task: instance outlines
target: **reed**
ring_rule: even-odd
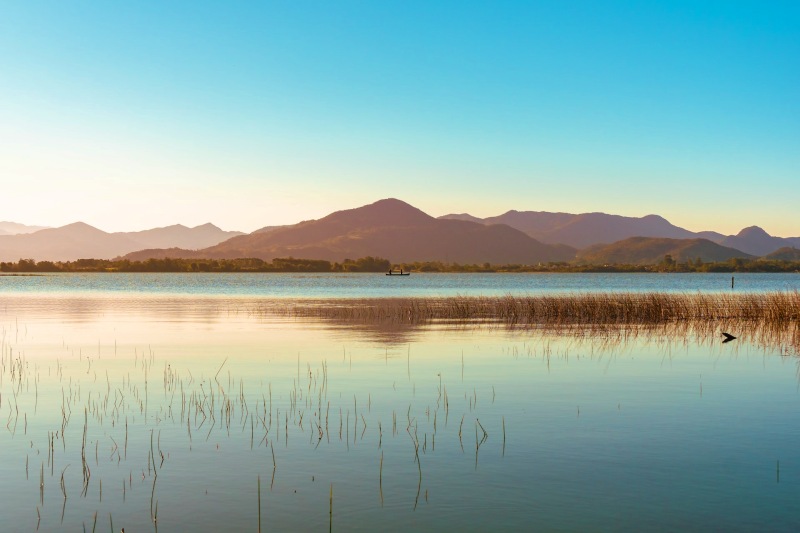
[[[742,320],[776,323],[800,320],[800,291],[790,291],[759,293],[679,293],[649,292],[587,293],[519,296],[509,295],[492,297],[470,296],[415,298],[348,299],[286,304],[277,303],[265,304],[255,311],[261,313],[355,321],[383,321],[403,323],[422,323],[432,321],[493,321],[511,324],[557,325],[576,324],[651,324],[687,320],[695,321]]]
[[[382,450],[379,468],[379,492],[381,503],[381,505],[383,508],[384,500],[382,488],[382,471],[384,454]]]
[[[502,448],[502,455],[504,458],[506,443],[506,436],[505,423],[505,419],[503,415],[502,420],[503,441]]]

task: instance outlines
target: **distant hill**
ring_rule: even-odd
[[[29,234],[0,236],[0,261],[16,261],[20,259],[34,259],[38,261],[47,260],[55,261],[62,260],[74,260],[82,258],[110,258],[141,247],[139,243],[125,236],[110,234],[81,222],[77,222],[58,228],[45,229]]]
[[[800,237],[788,238],[783,238],[771,236],[764,230],[756,225],[742,229],[737,235],[725,237],[721,242],[722,245],[739,249],[750,254],[760,256],[764,256],[784,247],[800,247]]]
[[[503,214],[484,219],[484,223],[491,224],[506,224],[518,229],[540,240],[547,240],[550,234],[562,227],[568,224],[580,216],[566,213],[523,211],[511,210]],[[586,245],[582,240],[575,248],[585,247]],[[563,244],[567,244],[566,240],[562,240]]]
[[[784,247],[764,256],[765,259],[776,260],[800,261],[800,249],[792,247]]]
[[[595,264],[656,264],[661,262],[666,255],[670,255],[675,261],[682,262],[699,258],[704,262],[723,261],[733,258],[752,258],[753,256],[732,248],[722,246],[706,239],[681,239],[634,237],[610,244],[592,246],[578,253],[578,259],[584,261]]]
[[[224,231],[210,223],[190,228],[180,224],[164,227],[135,232],[116,233],[134,240],[141,244],[140,248],[157,248],[174,247],[192,249],[197,249],[209,247],[244,233],[236,231]]]
[[[673,225],[663,218],[656,215],[650,215],[640,218],[609,215],[602,213],[586,213],[574,217],[567,222],[551,230],[542,232],[540,238],[547,242],[563,242],[579,248],[583,248],[592,244],[603,242],[609,243],[636,236],[645,237],[664,237],[678,239],[690,238],[694,236],[691,232]]]
[[[179,225],[136,232],[108,233],[82,222],[78,222],[61,227],[44,229],[32,233],[12,235],[0,235],[0,261],[16,261],[20,259],[33,259],[37,261],[70,261],[83,258],[110,259],[144,248],[167,247],[205,247],[242,233],[238,232],[226,232],[210,224],[189,228]]]
[[[480,223],[483,223],[483,219],[470,215],[466,213],[462,213],[460,214],[451,214],[438,217],[439,219],[450,220],[461,220]]]
[[[461,263],[532,264],[543,262],[572,260],[576,251],[569,246],[544,244],[507,225],[486,225],[470,221],[437,219],[406,203],[396,199],[385,199],[362,207],[335,212],[321,219],[235,237],[217,245],[195,252],[187,252],[179,257],[235,258],[240,257],[255,257],[268,260],[278,257],[314,258],[340,262],[347,258],[357,258],[370,255],[387,258],[395,262],[438,261]],[[143,259],[146,254],[136,253],[125,257],[131,259]],[[148,249],[147,254],[162,253]]]
[[[674,225],[659,215],[649,215],[642,217],[629,217],[599,213],[569,214],[565,213],[510,210],[502,215],[481,219],[465,213],[446,215],[439,218],[448,219],[468,220],[490,224],[502,223],[522,231],[541,242],[553,244],[560,243],[581,249],[598,244],[612,243],[632,237],[648,237],[682,239],[706,239],[726,247],[733,248],[755,256],[763,256],[783,247],[800,247],[800,237],[783,238],[771,236],[757,225],[742,229],[736,236],[726,236],[713,231],[693,232]]]
[[[31,226],[14,222],[0,221],[0,235],[11,235],[32,233],[47,228],[44,226]]]
[[[128,253],[114,259],[122,259],[132,261],[145,261],[149,259],[164,259],[169,258],[178,259],[205,259],[209,257],[200,250],[191,250],[175,247],[169,248],[157,248],[143,249]]]
[[[602,243],[610,243],[636,236],[649,237],[660,237],[680,239],[702,237],[716,242],[722,240],[724,235],[714,232],[695,233],[672,224],[659,215],[649,215],[642,217],[629,217],[599,213],[588,213],[578,214],[511,210],[498,216],[479,219],[468,214],[446,215],[440,218],[480,221],[486,224],[506,224],[521,231],[542,242],[553,244],[565,244],[579,249]]]

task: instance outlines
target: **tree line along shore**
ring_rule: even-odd
[[[346,259],[340,263],[317,259],[279,258],[268,261],[256,258],[222,259],[203,259],[153,258],[142,261],[91,259],[80,259],[73,261],[36,261],[32,259],[21,259],[16,262],[0,262],[0,273],[53,273],[118,272],[185,273],[222,272],[313,272],[325,273],[346,272],[386,272],[392,269],[401,269],[406,272],[457,273],[492,273],[559,272],[563,273],[662,272],[757,272],[765,273],[800,272],[800,261],[737,258],[716,262],[705,262],[699,259],[679,263],[667,255],[659,264],[596,264],[559,262],[539,263],[535,265],[511,264],[461,264],[436,261],[395,263],[384,258],[368,256],[353,260]]]

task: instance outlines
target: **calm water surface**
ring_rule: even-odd
[[[797,358],[741,339],[724,345],[717,339],[643,334],[629,337],[558,334],[498,327],[408,326],[287,320],[251,312],[263,294],[278,296],[293,283],[309,283],[309,293],[352,296],[353,287],[331,288],[331,282],[384,285],[389,281],[377,276],[323,276],[323,289],[317,276],[213,276],[213,289],[191,296],[184,284],[199,283],[201,276],[114,276],[3,277],[0,301],[0,512],[4,531],[109,531],[196,531],[257,530],[260,479],[261,523],[264,531],[444,531],[606,531],[611,530],[800,531],[800,368]],[[508,292],[513,276],[430,276],[401,280],[452,286],[462,278],[476,284],[469,290]],[[692,280],[724,283],[726,277],[631,276],[644,291],[645,279],[673,280],[668,290],[684,290]],[[797,282],[794,276],[736,277],[744,285],[777,288]],[[570,276],[543,276],[554,290],[568,290]],[[219,282],[242,287],[229,299]],[[539,277],[524,275],[514,283],[531,283]],[[261,285],[280,277],[280,288]],[[126,279],[142,290],[124,289]]]
[[[560,274],[556,273],[538,274],[433,274],[415,273],[410,276],[389,277],[382,274],[145,274],[95,274],[64,274],[25,276],[0,276],[0,294],[19,293],[100,293],[121,294],[134,293],[188,295],[253,296],[279,298],[339,298],[413,296],[489,295],[580,292],[627,291],[704,292],[727,291],[731,290],[731,274],[696,273],[688,274]],[[750,291],[800,290],[800,273],[764,274],[743,274],[735,274],[735,290]]]

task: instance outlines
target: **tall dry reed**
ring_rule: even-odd
[[[390,321],[406,323],[422,323],[432,321],[491,321],[509,324],[564,325],[580,324],[589,325],[619,324],[648,325],[679,321],[704,321],[737,320],[771,323],[782,323],[800,320],[800,292],[796,291],[757,293],[698,293],[694,294],[653,292],[647,293],[592,293],[520,296],[509,295],[494,297],[476,296],[351,299],[286,303],[278,303],[264,307],[258,311],[300,317],[311,317],[353,321]]]

